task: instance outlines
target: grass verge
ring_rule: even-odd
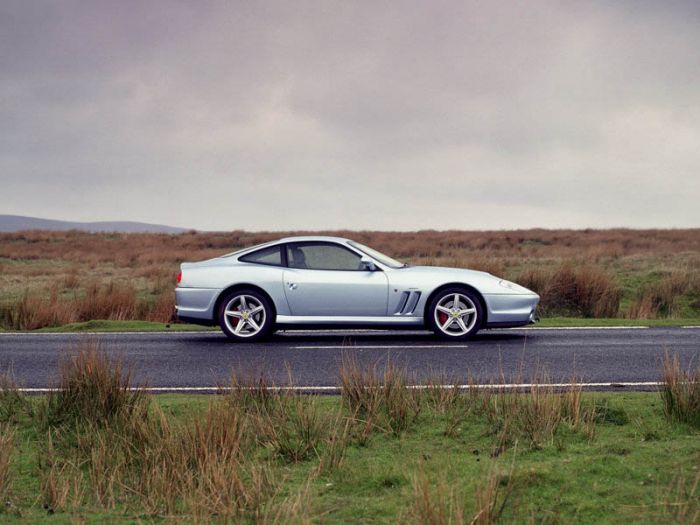
[[[93,320],[85,322],[73,323],[57,327],[37,329],[31,332],[49,332],[56,333],[79,332],[172,332],[214,330],[217,329],[191,324],[185,324],[175,323],[171,324],[145,321],[123,321],[101,320]]]
[[[130,392],[129,368],[100,354],[100,348],[92,345],[61,366],[60,375],[65,391],[47,397],[19,398],[9,378],[2,382],[0,404],[23,409],[0,410],[0,493],[3,499],[0,521],[10,523],[140,522],[331,523],[611,523],[696,523],[699,515],[700,437],[695,393],[675,386],[697,381],[697,373],[683,370],[667,359],[664,373],[670,387],[662,393],[583,393],[575,384],[564,391],[535,386],[520,394],[500,389],[443,390],[432,387],[422,390],[405,389],[409,376],[399,366],[367,367],[345,359],[339,372],[343,383],[342,396],[307,396],[268,390],[263,377],[232,376],[232,389],[218,396],[152,395]]]
[[[565,317],[542,318],[535,326],[546,327],[608,327],[612,326],[631,327],[641,326],[658,327],[699,326],[700,326],[700,318],[681,318],[675,319],[671,318],[653,319],[602,318],[587,318]]]
[[[92,320],[84,322],[67,324],[62,326],[45,328],[29,331],[33,333],[40,332],[60,333],[83,332],[174,332],[197,331],[217,331],[218,327],[209,327],[191,324],[177,323],[170,324],[145,321]],[[632,327],[639,326],[662,327],[693,326],[700,326],[700,318],[662,319],[590,318],[562,317],[542,318],[534,327],[545,327],[549,328],[566,327],[604,327],[615,326]],[[12,331],[0,328],[0,332],[12,333]]]

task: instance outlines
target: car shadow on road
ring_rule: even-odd
[[[292,331],[275,333],[265,340],[256,343],[232,342],[221,333],[219,337],[214,338],[210,336],[194,335],[186,338],[191,341],[211,344],[260,345],[272,344],[282,346],[308,344],[333,345],[355,345],[359,344],[372,345],[399,345],[404,343],[408,346],[413,345],[443,345],[486,343],[484,344],[524,341],[528,338],[528,334],[520,332],[507,332],[501,331],[495,332],[485,331],[466,341],[440,339],[430,332],[394,332],[390,331],[382,332],[310,332],[296,333]]]

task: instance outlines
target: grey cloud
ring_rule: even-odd
[[[473,2],[355,3],[107,2],[15,3],[0,6],[0,167],[6,212],[80,220],[133,219],[212,229],[270,229],[348,227],[390,229],[555,226],[698,226],[700,148],[700,35],[697,30],[700,12],[695,2],[671,2],[661,9],[656,2],[545,2],[518,4]]]

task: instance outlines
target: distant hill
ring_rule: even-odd
[[[73,222],[12,215],[0,215],[0,232],[14,232],[24,230],[77,230],[95,232],[154,233],[181,233],[187,231],[186,229],[163,225],[143,223],[130,221]]]

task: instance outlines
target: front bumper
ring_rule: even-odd
[[[484,295],[488,310],[487,317],[487,327],[498,327],[521,326],[534,323],[538,319],[536,309],[540,299],[539,295],[534,294],[494,294]]]

